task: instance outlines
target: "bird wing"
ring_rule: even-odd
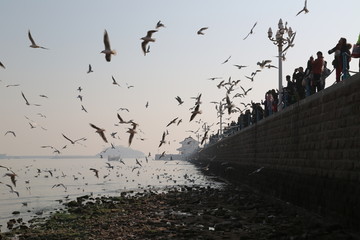
[[[91,123],[90,122],[90,126],[98,130],[100,130],[100,128]]]
[[[106,143],[108,142],[105,135],[103,131],[102,131],[100,132],[99,133],[99,134]]]
[[[4,68],[5,70],[5,66],[0,62],[0,66]]]
[[[62,135],[62,136],[73,144],[76,142],[73,141],[63,134]]]
[[[146,55],[147,49],[146,51],[146,46],[148,42],[149,41],[142,41],[141,45],[144,55]]]
[[[37,45],[36,44],[31,35],[30,30],[28,30],[28,36],[30,40],[33,45]]]
[[[21,93],[24,99],[25,100],[27,105],[29,105],[29,103],[24,94],[23,93],[22,91]]]
[[[111,54],[105,54],[105,58],[107,62],[110,62],[111,60]]]
[[[118,113],[117,112],[117,116],[120,121],[120,123],[123,123],[124,121]]]
[[[106,30],[104,32],[104,39],[103,39],[106,51],[107,50],[111,50],[110,45],[108,34]]]
[[[147,33],[146,37],[149,38],[151,38],[152,34],[158,31],[156,30],[149,30]]]
[[[134,133],[130,133],[128,142],[130,147],[130,145],[131,145],[133,137],[134,137]]]

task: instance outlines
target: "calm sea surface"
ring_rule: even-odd
[[[147,162],[145,158],[138,158],[141,165],[137,164],[135,158],[122,159],[125,164],[118,161],[108,161],[104,159],[91,158],[56,159],[46,158],[26,158],[22,159],[0,159],[0,165],[5,166],[9,168],[18,175],[16,178],[16,188],[12,183],[10,177],[4,175],[9,172],[4,168],[0,168],[0,177],[0,218],[1,231],[7,231],[6,223],[9,219],[16,218],[22,218],[25,222],[34,217],[47,216],[54,210],[63,208],[61,202],[69,201],[75,199],[80,196],[91,194],[95,196],[119,196],[121,192],[128,191],[142,191],[145,189],[151,189],[154,191],[160,191],[169,186],[185,185],[190,186],[196,185],[207,186],[216,186],[221,184],[206,176],[205,176],[193,165],[185,161],[172,160],[174,161],[151,160]],[[11,185],[15,191],[19,191],[19,198],[16,193],[11,193],[9,188],[6,184]],[[98,170],[98,177],[94,174],[96,173],[89,168],[93,168]],[[14,210],[20,212],[20,214],[13,215]],[[111,164],[110,168],[107,163]]]

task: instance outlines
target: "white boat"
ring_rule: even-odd
[[[121,156],[120,155],[116,156],[112,156],[108,155],[108,161],[120,161]]]

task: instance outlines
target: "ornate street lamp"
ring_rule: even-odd
[[[295,34],[291,28],[292,27],[287,28],[287,21],[284,26],[282,19],[280,19],[278,25],[278,29],[276,33],[275,37],[273,37],[273,33],[271,28],[269,28],[268,32],[268,36],[269,40],[273,42],[273,44],[278,46],[278,56],[279,62],[278,66],[279,72],[278,82],[279,86],[279,104],[281,104],[282,100],[282,94],[283,90],[282,81],[282,62],[284,59],[284,52],[286,52],[289,48],[294,46],[293,42],[295,37],[296,33]],[[286,47],[283,49],[284,45]],[[287,38],[286,36],[285,34],[287,34]]]

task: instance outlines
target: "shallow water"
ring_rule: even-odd
[[[61,202],[73,200],[77,197],[90,194],[97,196],[118,196],[121,192],[128,191],[142,191],[145,189],[151,189],[154,191],[160,191],[166,187],[171,186],[185,185],[189,186],[198,185],[202,186],[217,185],[221,184],[204,175],[193,165],[185,161],[174,161],[151,160],[139,159],[141,166],[136,163],[136,159],[123,159],[125,164],[117,161],[108,161],[103,159],[93,158],[54,159],[48,158],[24,158],[22,159],[0,159],[0,165],[8,167],[18,175],[16,178],[16,188],[11,182],[10,177],[4,176],[8,171],[4,168],[0,168],[1,179],[0,190],[0,219],[1,231],[7,231],[6,223],[9,219],[16,218],[22,218],[25,222],[34,217],[47,216],[54,210],[63,208]],[[13,186],[14,190],[19,191],[19,198],[15,193],[11,193],[9,188],[6,184]],[[94,168],[98,170],[99,177],[96,177],[94,172],[89,168]],[[20,214],[13,215],[13,211],[19,211]],[[107,163],[111,164],[114,168],[109,168]],[[55,186],[62,183],[63,185]]]

